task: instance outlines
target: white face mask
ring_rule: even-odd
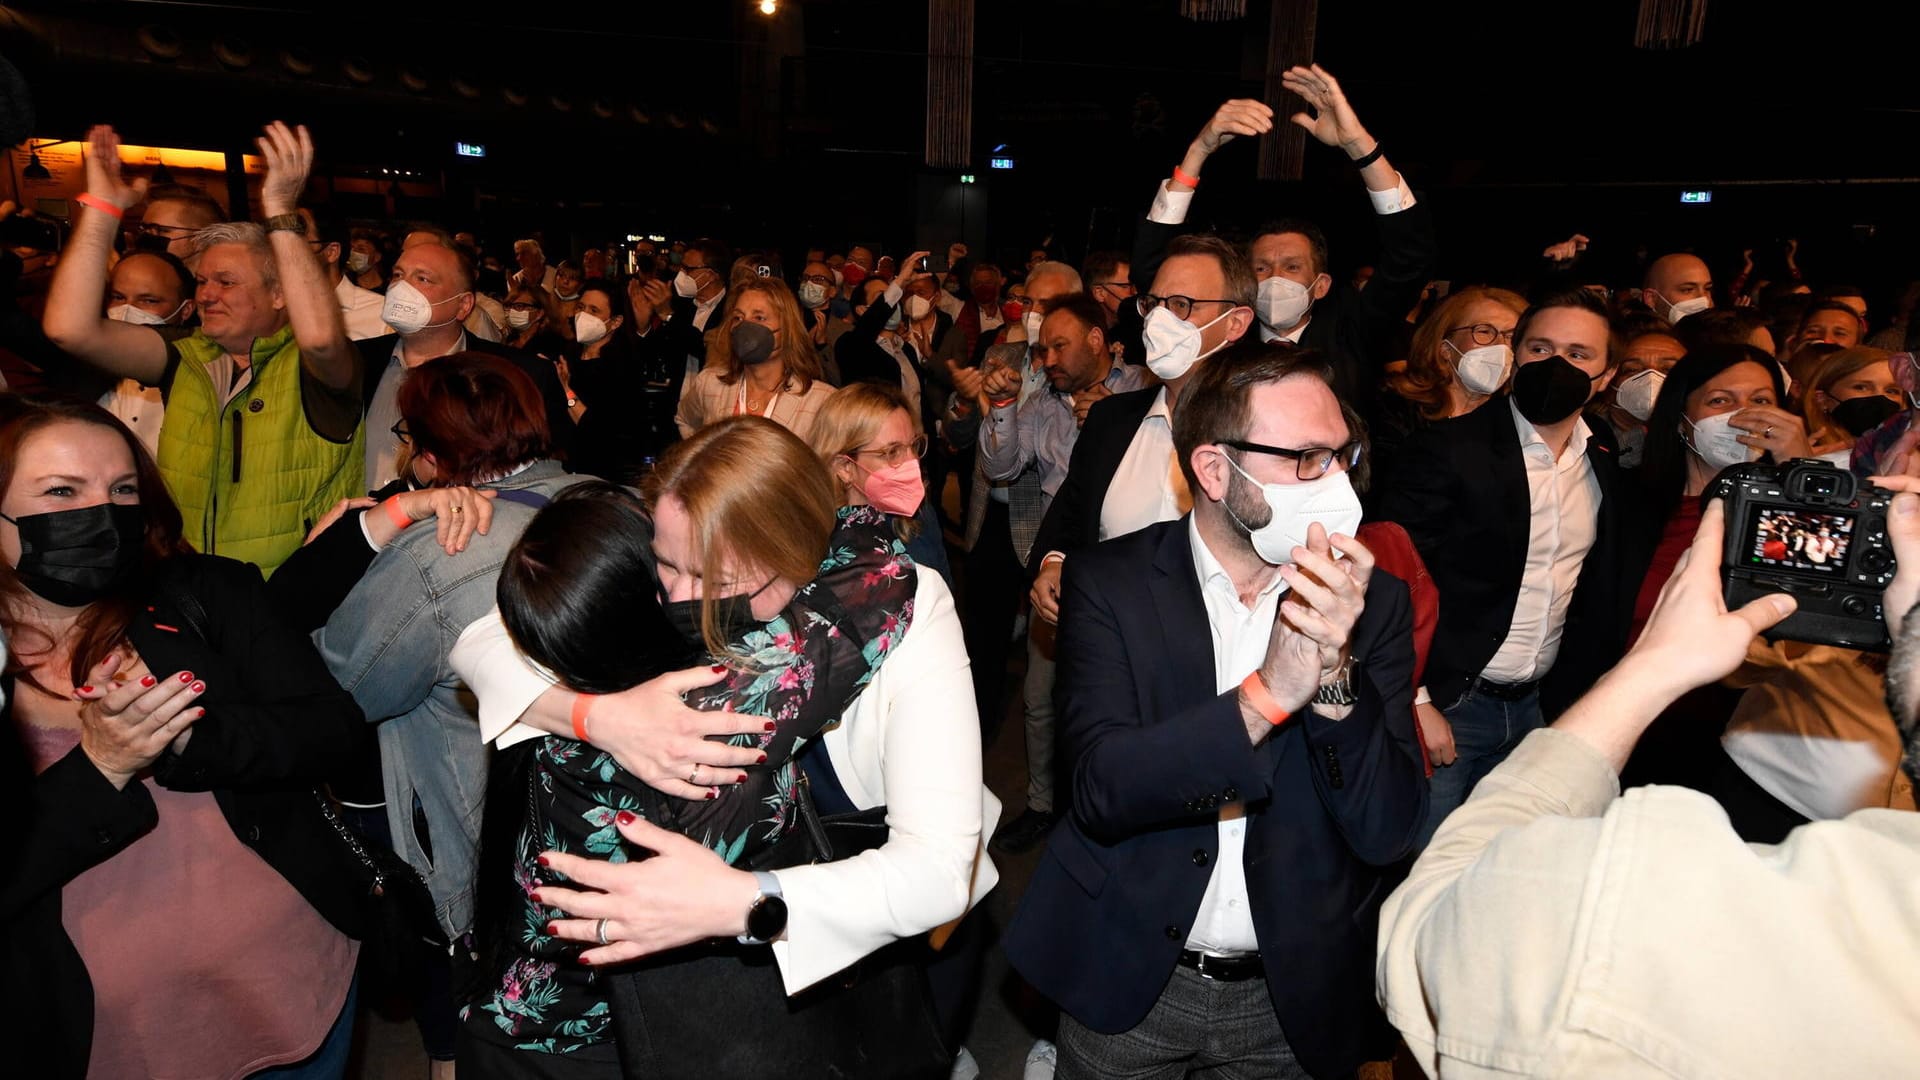
[[[1310,289],[1295,281],[1275,274],[1260,282],[1257,294],[1256,311],[1261,322],[1266,328],[1277,334],[1291,329],[1311,308],[1313,301]]]
[[[1270,565],[1291,564],[1293,548],[1306,546],[1309,525],[1319,522],[1330,536],[1336,533],[1352,536],[1362,520],[1363,509],[1346,470],[1332,471],[1314,480],[1293,484],[1259,484],[1229,456],[1227,460],[1232,468],[1248,481],[1258,485],[1271,511],[1269,523],[1257,529],[1250,529],[1223,503],[1230,516],[1247,531],[1256,553]]]
[[[905,310],[908,318],[914,320],[925,318],[931,309],[931,302],[924,297],[915,295],[907,298],[905,305]]]
[[[130,304],[117,305],[108,309],[106,314],[109,319],[135,325],[146,325],[155,326],[166,325],[185,307],[184,299],[168,316],[162,317]]]
[[[1657,369],[1645,369],[1632,375],[1622,382],[1615,392],[1615,405],[1644,424],[1650,417],[1667,376]]]
[[[803,306],[809,309],[816,309],[824,305],[827,300],[827,289],[823,284],[816,282],[803,282],[798,291],[798,296]]]
[[[609,332],[608,323],[589,312],[581,311],[575,314],[573,319],[576,341],[583,346],[594,344],[604,338]]]
[[[1044,318],[1038,311],[1030,310],[1023,315],[1023,326],[1029,346],[1038,342],[1040,338],[1041,328]]]
[[[677,272],[673,280],[674,289],[677,295],[684,298],[695,298],[699,290],[699,285],[690,273],[683,269]]]
[[[1739,442],[1738,438],[1747,433],[1730,425],[1731,412],[1709,416],[1696,423],[1688,421],[1683,417],[1682,422],[1691,426],[1692,434],[1687,444],[1705,463],[1716,470],[1755,460],[1760,456],[1760,451]]]
[[[458,320],[451,319],[436,323],[431,322],[434,304],[411,283],[403,279],[392,283],[385,296],[380,319],[401,335],[409,335],[431,328],[449,325]],[[449,303],[468,294],[463,292],[443,301]]]
[[[578,300],[581,293],[577,291],[572,294],[565,294],[555,293],[558,299],[565,302],[572,302]]]
[[[1147,366],[1161,380],[1177,379],[1189,372],[1195,364],[1225,345],[1226,341],[1204,353],[1200,351],[1203,331],[1233,312],[1231,308],[1206,324],[1198,327],[1188,321],[1174,316],[1170,309],[1163,305],[1153,309],[1144,321],[1143,334]]]
[[[1676,303],[1667,302],[1664,294],[1659,294],[1656,289],[1656,294],[1661,296],[1662,301],[1668,303],[1667,319],[1672,324],[1677,324],[1688,316],[1708,310],[1713,305],[1709,296],[1698,296]]]
[[[514,329],[524,329],[530,325],[532,320],[532,313],[527,311],[508,310],[506,315],[508,326]]]
[[[359,251],[351,251],[347,260],[347,268],[354,274],[364,273],[370,266],[371,259],[366,253]]]
[[[1463,388],[1474,394],[1492,395],[1505,383],[1512,369],[1513,353],[1510,346],[1503,343],[1477,347],[1463,353],[1449,341],[1442,342],[1456,353],[1455,376]]]

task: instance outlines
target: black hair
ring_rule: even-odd
[[[652,527],[639,497],[627,488],[591,480],[566,489],[537,514],[510,551],[500,573],[497,595],[502,621],[519,650],[571,689],[596,694],[617,692],[693,662],[696,653],[667,620],[661,605],[650,544]]]
[[[1755,362],[1768,373],[1778,404],[1783,408],[1787,398],[1780,366],[1763,350],[1741,343],[1713,345],[1689,351],[1669,370],[1647,424],[1641,471],[1645,492],[1653,510],[1648,527],[1661,529],[1684,495],[1687,473],[1687,446],[1681,434],[1687,397],[1720,373],[1740,363]]]
[[[1329,273],[1329,249],[1325,234],[1319,226],[1307,220],[1298,218],[1284,218],[1263,223],[1254,233],[1255,240],[1266,236],[1293,233],[1303,235],[1309,242],[1315,273]]]
[[[1754,331],[1764,329],[1771,333],[1771,325],[1766,317],[1752,308],[1715,308],[1687,317],[1673,327],[1672,333],[1689,352],[1710,347],[1747,344]]]
[[[1623,348],[1613,321],[1610,317],[1606,301],[1593,291],[1585,288],[1553,290],[1530,298],[1530,305],[1517,321],[1512,339],[1514,350],[1518,353],[1527,338],[1531,324],[1543,311],[1570,308],[1587,312],[1601,319],[1607,328],[1607,350],[1606,365],[1609,370],[1620,364]]]
[[[312,217],[315,234],[320,244],[338,244],[340,248],[342,269],[350,249],[353,236],[345,217],[329,205],[310,205],[302,208]]]

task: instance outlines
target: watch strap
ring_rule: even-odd
[[[281,231],[296,232],[304,236],[307,228],[305,219],[296,212],[269,216],[264,223],[264,227],[268,232]]]

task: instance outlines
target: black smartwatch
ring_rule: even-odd
[[[748,909],[746,922],[747,932],[736,939],[744,945],[760,945],[769,943],[783,933],[787,926],[788,912],[777,877],[770,871],[755,871],[754,876],[760,891]]]

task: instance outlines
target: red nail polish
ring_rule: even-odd
[[[718,796],[718,788],[709,788],[705,797],[708,800],[715,800]]]
[[[547,857],[543,855],[536,857],[537,864],[542,867],[547,867],[551,865]]]
[[[717,675],[726,671],[726,666],[717,664],[711,667],[711,671]]]
[[[146,675],[140,681],[141,687],[149,688],[157,684],[157,678],[151,675]]]
[[[204,682],[194,682],[190,688],[190,691],[195,694],[203,693],[206,688]]]
[[[90,694],[94,692],[94,688],[90,685],[80,687],[78,692],[82,694]]]
[[[590,966],[594,965],[597,962],[587,956],[583,955],[580,958],[582,964]]]
[[[768,732],[773,732],[777,730],[777,723],[770,721],[765,724],[764,730]]]
[[[736,783],[744,783],[748,780],[747,774],[741,773],[737,778]]]
[[[545,927],[544,931],[547,936],[558,936],[557,924],[552,922],[548,922]]]
[[[193,677],[192,672],[181,672],[179,676],[180,682],[187,683],[192,681]]]
[[[616,823],[621,826],[631,825],[637,818],[631,811],[623,810],[616,814]]]
[[[767,762],[768,758],[767,754],[761,753],[757,760],[757,764],[763,764]]]

